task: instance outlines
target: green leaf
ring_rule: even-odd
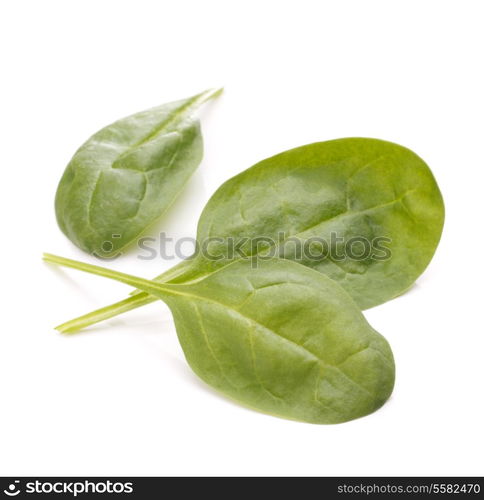
[[[193,118],[194,111],[205,101],[219,94],[221,90],[210,90],[196,96],[164,105],[126,117],[104,128],[95,134],[80,147],[66,168],[57,190],[55,206],[59,226],[69,239],[86,252],[102,257],[109,257],[117,254],[165,212],[172,203],[201,161],[203,153],[203,145],[199,121]]]
[[[226,266],[197,282],[183,285],[163,284],[134,277],[102,268],[48,255],[45,260],[114,279],[136,287],[165,301],[173,313],[179,340],[188,362],[196,374],[210,385],[230,397],[253,408],[282,417],[320,424],[345,422],[368,414],[379,408],[390,396],[394,383],[394,364],[392,352],[386,340],[371,327],[349,295],[334,281],[299,264],[278,258],[259,262],[256,269],[246,259]]]
[[[276,243],[273,248],[264,249],[290,260],[294,260],[330,277],[341,285],[363,310],[394,298],[409,288],[426,268],[438,245],[444,223],[444,205],[438,186],[428,166],[415,153],[399,145],[377,139],[349,138],[312,144],[294,149],[264,160],[224,183],[209,200],[199,220],[197,238],[200,247],[210,238],[219,238],[223,242],[211,247],[212,255],[224,255],[226,243],[230,237],[236,244],[246,238],[254,241],[261,237],[273,239]],[[230,257],[211,261],[201,253],[157,278],[161,281],[185,282],[203,277],[233,261]],[[149,302],[149,297],[141,292],[136,300],[129,299],[86,315],[61,325],[60,331],[73,332],[93,323]],[[338,242],[332,246],[332,252],[322,258],[298,258],[294,242],[308,243],[313,238],[323,239],[330,244],[336,237]],[[341,250],[356,237],[371,243],[371,253],[363,258],[350,258],[347,253],[340,259]],[[384,247],[391,252],[390,258],[381,259],[382,254],[374,245],[385,237]],[[245,248],[247,254],[261,258],[261,253],[248,244]]]
[[[239,241],[246,237],[252,240],[262,237],[277,241],[277,254],[311,267],[338,282],[353,298],[362,309],[380,304],[400,294],[413,284],[429,263],[440,239],[444,218],[444,208],[440,191],[428,166],[413,152],[401,146],[381,140],[353,138],[317,143],[291,150],[263,161],[228,181],[219,188],[207,204],[200,218],[197,235],[198,243],[215,237],[226,241],[229,237]],[[330,254],[321,259],[296,255],[294,242],[317,238],[331,243],[331,233],[341,240],[340,247],[355,238],[363,238],[370,242],[383,237],[389,240],[386,244],[391,252],[391,258],[380,260],[378,251],[360,259],[343,252],[340,261]],[[229,259],[209,260],[200,254],[192,262],[193,274],[190,278],[208,274],[228,263]],[[225,249],[222,243],[211,251],[215,254],[224,254]],[[253,254],[255,250],[247,246],[247,254]],[[284,235],[283,242],[278,242],[280,233]]]

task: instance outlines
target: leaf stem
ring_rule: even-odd
[[[147,299],[150,299],[149,295],[154,295],[158,298],[163,299],[170,291],[163,284],[102,267],[81,262],[65,258],[51,254],[45,253],[43,259],[48,262],[83,271],[92,274],[104,277],[118,281],[137,288],[146,292]],[[64,323],[62,331],[66,331],[66,327],[69,332],[73,332],[73,326],[67,328]],[[127,300],[134,301],[139,300],[139,295],[131,297]],[[75,322],[74,319],[70,324]]]
[[[197,105],[200,105],[213,98],[215,98],[222,94],[224,90],[222,86],[221,88],[211,89],[205,91],[198,95],[196,101],[197,101]]]
[[[97,323],[111,318],[137,308],[148,304],[154,302],[159,299],[144,292],[138,292],[137,294],[123,300],[96,310],[61,324],[54,328],[60,332],[68,334],[75,333],[87,327]]]
[[[144,290],[148,290],[148,293],[157,293],[161,287],[162,290],[163,288],[161,284],[155,284],[153,281],[116,271],[103,267],[82,262],[62,257],[47,253],[43,253],[43,258],[45,261],[63,266],[68,267],[111,279],[122,282],[128,285]]]
[[[155,302],[159,298],[137,289],[131,292],[130,297],[112,304],[90,312],[66,322],[55,328],[62,333],[75,333],[94,324],[111,318],[142,306]],[[190,278],[192,260],[186,259],[174,266],[155,278],[153,280],[160,283],[185,281],[185,278]]]

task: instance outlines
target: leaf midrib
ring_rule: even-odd
[[[409,193],[416,191],[416,188],[412,188],[407,190],[400,196],[391,201],[387,202],[359,211],[347,210],[327,219],[320,221],[289,236],[281,242],[264,249],[265,253],[276,246],[282,245],[287,242],[288,239],[293,238],[299,238],[303,236],[303,234],[313,229],[326,223],[337,221],[337,220],[358,215],[364,215],[370,213],[375,210],[395,204],[402,201]],[[242,260],[247,257],[239,257],[228,262],[224,263],[225,264],[217,269],[218,270],[222,269],[228,265]],[[204,273],[196,277],[193,281],[197,281],[216,272],[215,270],[207,273]],[[255,257],[260,254],[250,254],[248,257]],[[154,279],[163,279],[163,274]],[[196,260],[193,260],[196,269]],[[333,260],[330,261],[334,264]]]
[[[190,108],[196,109],[196,104],[201,105],[207,97],[209,98],[212,91],[207,91],[190,98],[183,104],[170,113],[166,120],[165,120],[139,141],[128,148],[127,151],[138,147],[153,138],[157,136],[162,130],[166,128],[177,120],[184,112]]]

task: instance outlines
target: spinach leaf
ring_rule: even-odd
[[[243,249],[247,256],[262,258],[267,252],[298,262],[328,276],[340,284],[363,310],[394,298],[409,288],[428,265],[438,245],[444,223],[444,205],[438,186],[428,166],[414,152],[396,144],[376,139],[348,138],[312,144],[294,149],[264,160],[224,183],[209,200],[199,220],[197,238],[200,249],[206,241],[212,240],[211,254],[221,258],[216,260],[208,258],[201,252],[158,277],[159,281],[186,282],[206,276],[238,258],[227,254],[226,242],[230,240],[236,245],[246,239]],[[133,297],[60,325],[58,329],[64,332],[74,332],[89,325],[155,300],[145,293],[137,293]],[[320,257],[297,255],[295,241],[303,247],[315,239],[328,242],[329,251]],[[345,249],[351,242],[369,245],[370,252],[355,259]],[[253,246],[262,237],[276,242],[270,247]],[[383,240],[387,254],[382,256],[374,243]]]
[[[380,304],[400,294],[412,284],[428,265],[436,249],[443,228],[444,208],[440,191],[428,166],[413,152],[401,146],[381,140],[353,138],[313,144],[288,151],[261,162],[223,184],[209,201],[200,218],[197,235],[197,241],[234,238],[236,242],[248,237],[253,242],[262,236],[277,242],[279,234],[283,234],[283,241],[277,244],[278,253],[288,259],[295,260],[330,277],[341,285],[363,309]],[[381,259],[372,252],[362,257],[350,256],[344,248],[346,242],[364,239],[369,243],[383,236],[392,258]],[[316,237],[331,244],[331,232],[340,240],[339,247],[317,259],[302,253],[300,258],[295,252],[295,240],[304,242]],[[200,252],[192,262],[190,279],[206,275],[227,264],[228,259],[208,259]],[[224,243],[215,244],[211,255],[224,255]],[[247,254],[252,255],[259,250],[247,243]]]
[[[85,142],[77,151],[66,168],[57,190],[55,205],[58,224],[67,237],[80,248],[92,254],[103,257],[113,256],[132,241],[166,211],[179,193],[202,159],[203,145],[199,121],[193,118],[194,111],[205,101],[219,94],[222,90],[210,90],[193,97],[163,105],[122,119],[100,130]]]
[[[259,262],[256,269],[248,260],[237,261],[222,268],[197,282],[186,284],[163,284],[47,254],[44,260],[111,278],[136,287],[163,300],[172,310],[179,340],[187,360],[194,372],[208,384],[232,398],[255,409],[282,417],[320,424],[345,422],[368,414],[379,408],[390,396],[394,383],[394,362],[391,350],[386,340],[369,325],[353,300],[337,283],[322,274],[290,261],[276,258]]]

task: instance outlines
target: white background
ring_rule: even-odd
[[[0,475],[483,475],[483,396],[483,211],[482,206],[484,123],[484,4],[480,1],[246,1],[11,1],[2,2],[0,10],[1,89],[0,100],[2,245],[1,258],[2,295],[0,333]],[[447,218],[442,242],[428,270],[407,295],[365,313],[371,324],[390,341],[396,358],[397,382],[390,402],[368,417],[340,425],[320,426],[282,420],[247,410],[211,391],[190,372],[179,347],[169,310],[159,303],[108,322],[78,336],[62,337],[52,326],[124,296],[129,289],[118,283],[41,263],[42,250],[92,262],[62,235],[55,222],[53,200],[58,180],[75,149],[98,128],[128,114],[223,84],[226,93],[201,112],[206,151],[203,163],[176,204],[153,232],[164,230],[171,237],[193,235],[201,208],[221,182],[266,157],[301,144],[347,136],[377,137],[407,145],[426,160],[438,180],[446,202]],[[173,263],[159,260],[147,262],[130,255],[109,264],[114,268],[149,278]]]

